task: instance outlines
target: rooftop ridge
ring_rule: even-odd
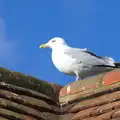
[[[62,86],[47,82],[31,76],[21,73],[12,71],[4,68],[0,68],[0,116],[1,120],[17,120],[15,119],[22,120],[67,120],[65,119],[74,120],[101,120],[106,119],[111,120],[116,119],[116,120],[120,118],[120,113],[119,115],[120,107],[120,69],[116,69],[112,71],[104,73],[88,78],[84,80],[71,83],[63,87]]]

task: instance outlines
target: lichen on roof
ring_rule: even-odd
[[[120,107],[120,69],[116,69],[110,72],[104,73],[90,78],[84,79],[86,80],[71,83],[63,87],[59,85],[57,85],[53,83],[49,83],[43,80],[41,80],[32,76],[24,74],[19,72],[15,72],[4,68],[0,68],[0,120],[68,120],[66,119],[73,120],[104,120],[102,119],[111,120],[115,120],[120,119],[120,113],[119,115]]]

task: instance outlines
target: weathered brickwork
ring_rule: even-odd
[[[113,71],[88,78],[87,79],[76,82],[71,83],[63,87],[59,85],[49,83],[42,80],[37,79],[37,78],[20,73],[9,70],[8,69],[0,68],[0,120],[120,120],[120,69],[116,69]]]

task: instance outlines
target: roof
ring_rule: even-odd
[[[0,68],[0,119],[3,120],[68,120],[66,119],[73,120],[119,120],[120,118],[120,69],[116,69],[110,72],[100,74],[86,79],[71,83],[63,87],[59,85],[53,84],[36,78],[31,76],[9,70],[4,68]]]

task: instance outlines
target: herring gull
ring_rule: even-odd
[[[67,44],[63,38],[57,37],[53,37],[55,38],[50,39],[48,43],[41,45],[40,48],[45,48],[47,47],[52,49],[52,53],[51,58],[52,56],[52,61],[55,66],[59,71],[72,76],[76,76],[76,81],[80,80],[78,79],[80,78],[82,79],[86,77],[98,74],[115,69],[120,67],[120,63],[116,63],[113,58],[109,57],[106,57],[98,56],[85,48],[86,49],[75,48],[71,47],[68,45]]]

